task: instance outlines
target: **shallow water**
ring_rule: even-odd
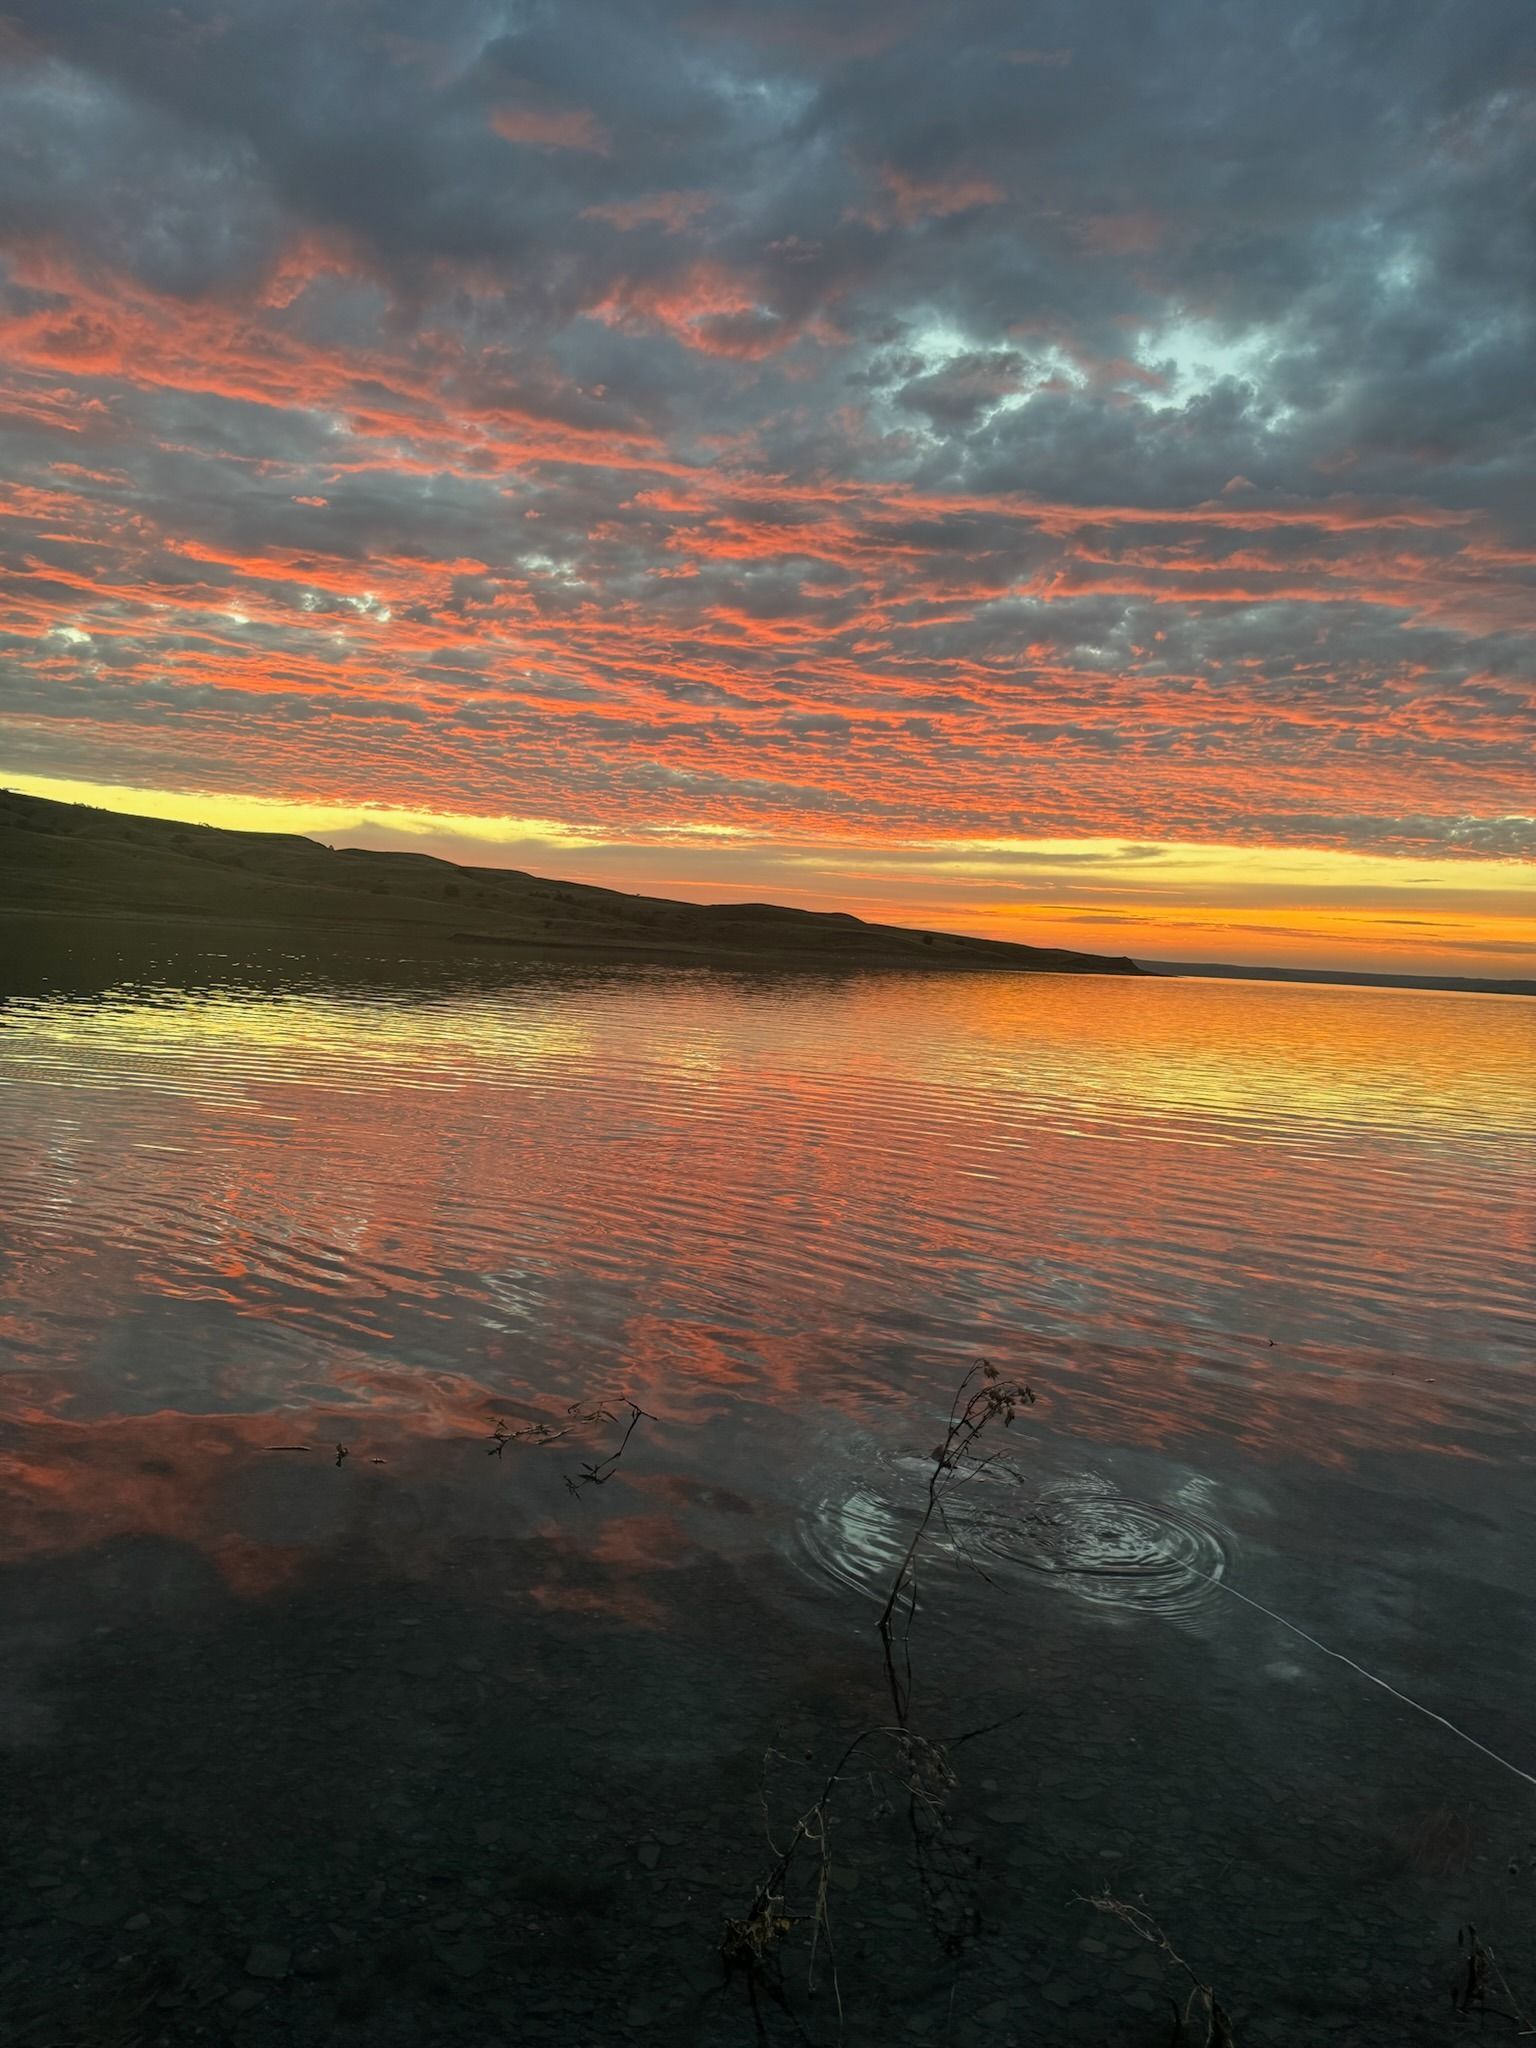
[[[1104,1885],[1146,1902],[1235,2013],[1241,2040],[1448,2040],[1458,1924],[1471,1917],[1536,2000],[1536,1789],[1497,1759],[1533,1773],[1530,1451],[1536,1328],[1536,1012],[1519,1000],[1301,987],[998,976],[829,978],[566,966],[323,982],[299,971],[16,997],[0,1011],[0,1629],[0,1740],[16,1824],[5,1852],[29,1959],[13,1987],[44,2042],[89,1971],[173,2038],[433,2040],[753,2038],[739,1986],[717,1993],[710,1948],[765,1866],[756,1778],[775,1741],[811,1771],[881,1706],[873,1620],[917,1520],[955,1383],[981,1354],[1038,1396],[926,1545],[913,1641],[918,1710],[937,1733],[1024,1715],[965,1751],[953,1813],[987,1926],[958,1968],[929,1944],[904,1845],[852,1794],[839,1819],[836,1899],[848,2039],[1165,2041],[1162,1961],[1116,1921],[1074,1901]],[[646,1413],[607,1483],[566,1487],[617,1445],[627,1398]],[[802,2022],[829,2039],[828,1994],[808,2001],[793,1977]],[[1494,1758],[1381,1688],[1366,1671],[1476,1739]],[[283,1975],[251,1974],[254,1948],[281,1952]]]

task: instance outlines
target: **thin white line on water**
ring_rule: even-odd
[[[1190,1563],[1185,1568],[1220,1590],[1243,1602],[1281,1625],[1323,1654],[1344,1664],[1401,1702],[1438,1724],[1529,1785],[1536,1788],[1536,1777],[1493,1750],[1443,1715],[1415,1700],[1352,1658],[1331,1648],[1293,1622],[1227,1583]]]

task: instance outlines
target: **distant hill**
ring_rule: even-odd
[[[1536,996],[1536,980],[1401,974],[1340,970],[1145,960],[1136,963],[1147,975],[1165,977],[1208,977],[1361,987],[1403,988],[1430,991]]]
[[[846,913],[805,911],[766,903],[700,905],[545,878],[505,868],[460,866],[422,854],[330,849],[304,836],[185,825],[0,791],[0,918],[64,929],[77,922],[279,931],[312,951],[374,935],[395,948],[462,954],[476,947],[576,950],[694,962],[990,968],[1056,973],[1139,974],[1132,960],[869,923]]]

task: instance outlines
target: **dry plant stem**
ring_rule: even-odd
[[[541,1446],[564,1439],[582,1428],[616,1420],[612,1411],[604,1405],[584,1409],[580,1403],[573,1403],[567,1410],[568,1420],[560,1426],[544,1421],[538,1421],[513,1429],[503,1417],[498,1420],[492,1433],[487,1455],[500,1458],[509,1443],[526,1443]]]
[[[944,1838],[946,1800],[957,1782],[944,1745],[909,1734],[913,1681],[911,1634],[919,1603],[918,1567],[921,1551],[937,1518],[957,1555],[986,1579],[954,1531],[944,1506],[951,1489],[974,1480],[995,1461],[975,1455],[979,1438],[997,1421],[1010,1428],[1020,1408],[1034,1404],[1033,1390],[1023,1382],[1003,1381],[990,1361],[981,1360],[965,1375],[952,1400],[944,1439],[933,1451],[923,1514],[894,1576],[879,1622],[886,1679],[898,1728],[914,1862],[932,1926],[946,1952],[956,1957],[978,1930],[978,1916],[968,1896],[968,1874],[954,1848]],[[896,1631],[899,1618],[901,1631],[898,1662]]]
[[[635,1430],[642,1419],[656,1420],[631,1399],[625,1398],[624,1405],[630,1412],[628,1423],[616,1448],[602,1459],[582,1466],[576,1475],[565,1474],[566,1488],[575,1496],[584,1485],[603,1485],[614,1475]],[[606,1419],[616,1420],[610,1413]]]
[[[1000,1419],[1009,1428],[1020,1408],[1034,1403],[1034,1394],[1026,1383],[1001,1381],[995,1366],[983,1359],[969,1370],[953,1397],[944,1440],[933,1450],[924,1511],[894,1575],[878,1624],[885,1657],[887,1679],[898,1724],[905,1727],[910,1710],[912,1675],[910,1636],[918,1605],[917,1560],[936,1516],[955,1540],[944,1512],[944,1496],[953,1485],[976,1476],[991,1460],[967,1463],[975,1444],[989,1426]],[[898,1611],[903,1613],[900,1668],[897,1664],[895,1634]]]
[[[1453,2005],[1458,2014],[1466,2016],[1474,2012],[1480,2017],[1492,2016],[1510,2020],[1520,2037],[1536,2036],[1536,2025],[1521,2007],[1491,1949],[1480,1939],[1476,1927],[1470,1924],[1458,1930],[1458,1948],[1466,1951],[1458,1986],[1453,1995]],[[1502,2006],[1489,2003],[1490,1984],[1506,2002]]]
[[[308,1452],[314,1447],[308,1444],[281,1444],[262,1447],[265,1452]],[[336,1454],[334,1464],[339,1469],[343,1461],[353,1455],[347,1447],[339,1442],[333,1446]],[[386,1464],[384,1458],[370,1457],[365,1462],[376,1466]]]
[[[892,1578],[878,1624],[893,1719],[861,1730],[849,1741],[824,1780],[817,1797],[794,1822],[783,1848],[774,1841],[764,1793],[765,1829],[775,1860],[741,1919],[727,1919],[719,1947],[728,1976],[742,1970],[753,1990],[760,1982],[784,2005],[779,1948],[798,1922],[785,1901],[791,1877],[804,1852],[814,1857],[815,1877],[809,1920],[811,1936],[808,1988],[814,1989],[817,1961],[825,1950],[841,2029],[843,2011],[828,1901],[832,1868],[830,1815],[840,1784],[862,1752],[871,1746],[888,1752],[868,1773],[889,1778],[904,1792],[916,1867],[934,1925],[947,1952],[957,1956],[976,1927],[975,1909],[965,1902],[966,1871],[943,1837],[946,1802],[956,1782],[945,1746],[919,1734],[910,1727],[913,1682],[911,1631],[918,1609],[918,1563],[936,1519],[944,1528],[959,1555],[966,1556],[943,1510],[950,1488],[974,1477],[992,1461],[972,1456],[979,1437],[997,1420],[1007,1426],[1035,1397],[1025,1383],[1002,1381],[991,1363],[982,1359],[965,1375],[952,1401],[944,1441],[934,1450],[923,1513]],[[958,1738],[970,1741],[1006,1723],[999,1721]]]
[[[492,1431],[487,1455],[500,1459],[509,1443],[527,1443],[539,1448],[565,1439],[584,1428],[618,1422],[618,1413],[604,1404],[585,1409],[578,1402],[567,1409],[568,1420],[562,1425],[539,1421],[514,1429],[501,1417]],[[628,1422],[615,1449],[600,1459],[581,1466],[577,1473],[564,1475],[565,1486],[575,1496],[583,1486],[604,1484],[612,1477],[640,1421],[657,1419],[626,1396],[621,1405],[630,1412]]]
[[[833,1801],[840,1785],[864,1746],[888,1741],[896,1750],[895,1763],[877,1765],[875,1769],[896,1779],[919,1808],[936,1815],[941,1804],[935,1786],[947,1790],[954,1781],[938,1747],[898,1725],[878,1725],[862,1730],[849,1741],[827,1775],[814,1802],[797,1817],[782,1849],[774,1841],[764,1793],[765,1831],[776,1861],[760,1884],[744,1917],[726,1920],[719,1948],[728,1976],[742,1971],[751,1983],[761,1981],[780,2004],[784,2004],[778,1949],[797,1923],[786,1902],[787,1885],[803,1849],[814,1857],[814,1895],[808,1919],[812,1935],[806,1987],[814,1992],[817,1963],[824,1949],[840,2028],[844,2017],[829,1899],[833,1865],[830,1836]]]
[[[1081,1902],[1115,1917],[1158,1950],[1184,1975],[1191,1987],[1181,2009],[1175,2002],[1175,2029],[1172,2048],[1191,2042],[1194,2048],[1237,2048],[1230,2018],[1218,2000],[1212,1986],[1201,1979],[1141,1901],[1134,1903],[1115,1898],[1106,1888],[1088,1898],[1078,1894]],[[1191,2033],[1192,2025],[1204,2023],[1198,2039]]]

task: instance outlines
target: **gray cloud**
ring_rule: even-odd
[[[1277,9],[1254,0],[1031,8],[969,0],[957,9],[705,5],[292,4],[14,0],[0,92],[4,460],[18,491],[0,531],[5,716],[30,759],[109,776],[161,725],[166,776],[643,822],[685,802],[721,822],[830,815],[871,830],[1098,831],[1486,851],[1530,850],[1536,291],[1532,168],[1536,105],[1526,0],[1384,9],[1370,0]]]

